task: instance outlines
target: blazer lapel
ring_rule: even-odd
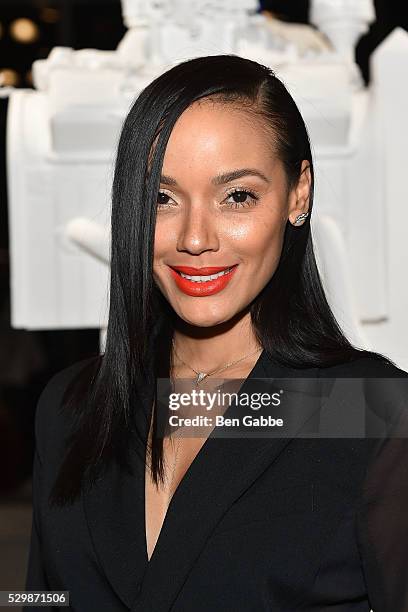
[[[211,434],[195,458],[173,496],[151,559],[147,562],[145,527],[144,469],[134,453],[134,475],[127,474],[115,466],[89,491],[84,494],[84,507],[97,555],[109,581],[124,603],[134,612],[169,612],[189,573],[216,525],[228,509],[272,463],[301,428],[307,426],[320,406],[319,402],[306,402],[301,410],[295,410],[290,435],[281,438],[217,437]],[[250,392],[254,378],[305,378],[318,376],[318,368],[299,371],[278,366],[263,352],[238,393]],[[234,402],[227,409],[225,416],[233,416]]]
[[[140,460],[131,462],[135,474],[130,474],[119,468],[116,462],[110,466],[108,470],[91,489],[83,491],[83,502],[84,510],[94,548],[100,565],[112,587],[125,605],[130,608],[138,593],[138,587],[142,580],[146,564],[146,555],[145,532],[143,527],[144,513],[144,491],[141,484],[144,480],[144,473]]]

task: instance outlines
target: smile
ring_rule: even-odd
[[[204,282],[218,278],[221,276],[230,272],[232,268],[227,268],[227,269],[216,274],[210,275],[194,276],[190,276],[181,272],[180,273],[181,276],[194,282]]]
[[[178,288],[184,293],[191,296],[203,296],[212,295],[224,289],[230,281],[238,265],[239,264],[224,268],[210,268],[194,269],[182,266],[177,266],[177,268],[170,267],[170,271],[175,281]],[[201,275],[196,273],[200,271],[204,272]],[[192,272],[196,272],[194,275]]]

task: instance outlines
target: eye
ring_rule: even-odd
[[[167,208],[171,206],[171,205],[168,200],[171,199],[169,194],[166,193],[162,191],[158,191],[157,202],[157,208]]]
[[[259,198],[258,194],[249,190],[241,188],[236,188],[228,193],[227,198],[234,198],[233,202],[229,202],[229,208],[239,208],[252,206],[256,205]]]

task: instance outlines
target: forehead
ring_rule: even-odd
[[[274,161],[273,135],[261,116],[254,114],[234,103],[222,103],[210,100],[202,100],[196,102],[185,110],[175,123],[167,145],[164,159],[163,168],[166,174],[176,170],[184,172],[190,171],[194,167],[200,167],[204,169],[209,167],[216,168],[238,164],[246,166],[256,164],[265,168]]]

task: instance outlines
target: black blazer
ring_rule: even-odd
[[[70,378],[89,361],[81,361],[53,376],[40,397],[36,418],[36,450],[33,477],[33,521],[26,590],[69,590],[71,611],[80,612],[223,612],[287,612],[292,611],[369,612],[408,612],[408,439],[389,439],[379,454],[378,438],[319,438],[294,436],[277,438],[224,438],[209,436],[173,496],[152,558],[148,563],[145,536],[144,468],[134,453],[134,476],[120,470],[116,464],[71,507],[50,508],[47,498],[63,456],[65,438],[69,428],[68,417],[59,413],[62,394]],[[408,378],[408,373],[366,355],[353,362],[328,368],[295,370],[279,366],[263,351],[241,390],[254,378],[305,377],[331,377]],[[307,409],[296,426],[297,432],[311,417]],[[387,399],[379,404],[389,414]]]

